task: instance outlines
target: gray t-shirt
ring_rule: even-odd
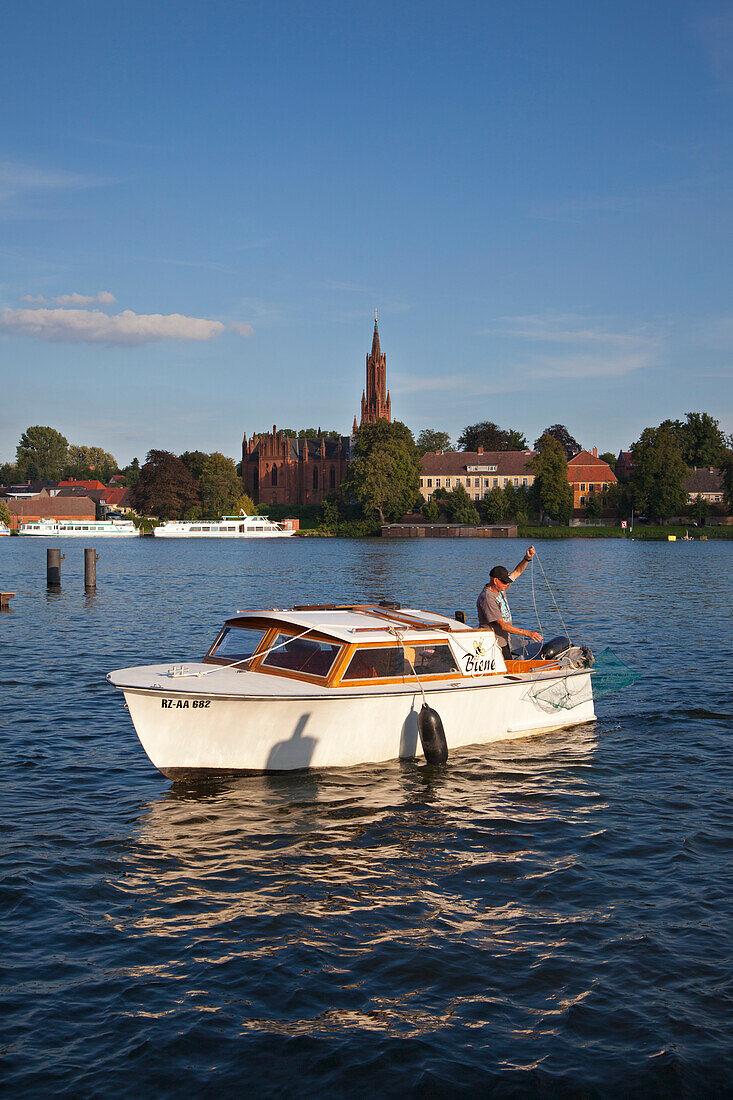
[[[510,645],[507,633],[498,627],[497,621],[501,619],[508,623],[512,622],[511,613],[504,593],[497,593],[490,588],[488,583],[482,590],[477,601],[477,605],[479,625],[483,627],[489,627],[493,629],[499,643],[502,647]]]

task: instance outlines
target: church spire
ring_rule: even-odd
[[[363,393],[361,405],[361,424],[375,422],[381,418],[391,422],[391,403],[386,385],[386,355],[381,350],[379,335],[377,313],[375,308],[375,317],[373,337],[371,352],[366,356],[366,388]]]
[[[371,351],[371,357],[376,360],[381,356],[381,352],[378,327],[377,312],[375,308],[375,317],[373,339]]]

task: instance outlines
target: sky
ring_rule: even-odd
[[[31,424],[49,424],[74,443],[105,447],[123,465],[151,449],[220,451],[238,460],[243,435],[278,426],[349,430],[360,403],[376,308],[394,416],[413,428],[446,430],[455,441],[465,425],[488,419],[523,432],[531,444],[549,424],[563,422],[582,445],[616,453],[665,418],[707,410],[733,433],[733,3],[678,0],[402,0],[398,3],[303,0],[105,0],[5,0],[0,17],[0,460],[13,461],[19,436]]]

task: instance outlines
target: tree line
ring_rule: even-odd
[[[351,460],[339,491],[328,495],[321,514],[326,529],[357,521],[373,526],[397,520],[418,507],[427,522],[443,518],[460,523],[525,521],[532,515],[566,524],[572,512],[572,490],[567,477],[567,461],[583,449],[564,424],[553,424],[534,443],[535,454],[528,466],[535,478],[531,487],[495,487],[480,501],[472,500],[464,487],[435,491],[427,502],[419,492],[420,458],[429,451],[453,449],[448,434],[435,429],[424,429],[416,440],[410,428],[399,421],[363,425],[356,434]],[[113,456],[96,447],[70,446],[63,435],[51,428],[36,426],[24,431],[16,451],[16,464],[0,466],[0,481],[96,477],[105,482],[114,472],[123,474],[137,512],[162,518],[212,518],[239,510],[254,511],[253,502],[243,494],[240,472],[231,459],[218,452],[187,451],[179,456],[165,450],[150,450],[142,467],[137,458],[120,472]],[[683,420],[664,420],[659,426],[646,428],[631,448],[633,471],[627,483],[610,485],[602,495],[589,493],[586,509],[587,516],[600,516],[604,511],[623,517],[633,509],[659,521],[684,512],[688,501],[684,481],[691,467],[712,467],[723,470],[725,501],[733,511],[733,441],[722,433],[717,420],[708,413],[689,412]],[[493,451],[527,450],[527,438],[515,429],[503,429],[492,421],[468,425],[457,440],[461,449]],[[599,456],[613,466],[615,456],[607,452]],[[699,518],[703,518],[703,501],[698,503]]]

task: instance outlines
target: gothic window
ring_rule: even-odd
[[[329,486],[332,491],[336,488],[336,474],[335,467],[331,466],[330,470],[329,481]]]
[[[316,490],[318,489],[318,468],[314,466],[313,473],[313,489]]]
[[[278,474],[277,467],[273,465],[271,472],[271,486],[276,487],[278,483]]]

